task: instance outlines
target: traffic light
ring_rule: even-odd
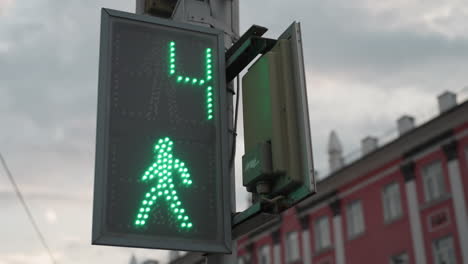
[[[247,187],[248,191],[272,198],[281,196],[286,198],[283,209],[291,206],[315,192],[315,184],[307,98],[301,36],[300,23],[293,23],[278,39],[272,49],[257,60],[243,77],[243,98],[245,153],[243,157],[243,185]]]
[[[206,252],[227,253],[231,251],[231,202],[228,162],[227,120],[223,33],[213,29],[178,23],[168,20],[104,9],[102,11],[97,130],[93,225],[93,244],[154,248]]]

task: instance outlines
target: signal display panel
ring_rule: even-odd
[[[229,182],[227,163],[227,131],[225,103],[225,91],[223,34],[215,30],[165,20],[104,9],[102,19],[96,162],[96,170],[93,233],[93,243],[99,244],[213,252],[229,252],[231,239]]]

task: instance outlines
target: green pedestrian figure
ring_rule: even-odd
[[[190,186],[192,182],[189,171],[184,162],[174,157],[172,153],[173,147],[173,142],[168,137],[158,140],[154,147],[154,162],[145,172],[141,178],[143,182],[152,182],[151,188],[144,196],[141,202],[141,206],[136,214],[135,227],[142,227],[146,225],[152,210],[156,202],[164,202],[170,212],[175,218],[179,227],[184,230],[192,229],[193,224],[185,209],[183,208],[176,189],[176,185],[181,185]],[[179,174],[181,178],[181,184],[177,184],[174,179],[176,174]]]

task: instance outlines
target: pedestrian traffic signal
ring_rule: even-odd
[[[98,107],[93,224],[93,244],[154,248],[191,251],[226,253],[231,251],[231,201],[228,162],[229,156],[227,137],[228,136],[223,33],[217,30],[141,15],[132,14],[106,9],[102,9]]]

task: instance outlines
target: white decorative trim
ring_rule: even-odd
[[[416,188],[415,181],[409,181],[405,183],[406,197],[407,195],[408,212],[410,223],[411,238],[413,243],[413,247],[415,256],[415,260],[417,264],[427,264],[426,258],[424,244],[423,236],[420,217],[420,213],[418,209],[418,205],[417,194]]]
[[[303,260],[302,264],[312,264],[311,250],[312,252],[310,241],[310,233],[309,229],[306,229],[302,231],[302,237],[303,255]]]
[[[337,215],[333,217],[334,244],[335,246],[335,254],[336,264],[345,264],[345,257],[344,244],[342,228],[342,224],[341,215]]]
[[[452,199],[454,207],[455,216],[456,224],[458,231],[460,243],[461,248],[465,248],[465,250],[462,250],[462,255],[463,259],[462,263],[468,263],[468,250],[466,250],[466,245],[468,245],[468,216],[462,180],[461,179],[459,162],[458,158],[448,162],[448,168],[450,185],[453,199]]]
[[[281,246],[280,248],[281,243],[280,243],[273,245],[273,263],[276,264],[280,264],[282,263],[281,258]]]

